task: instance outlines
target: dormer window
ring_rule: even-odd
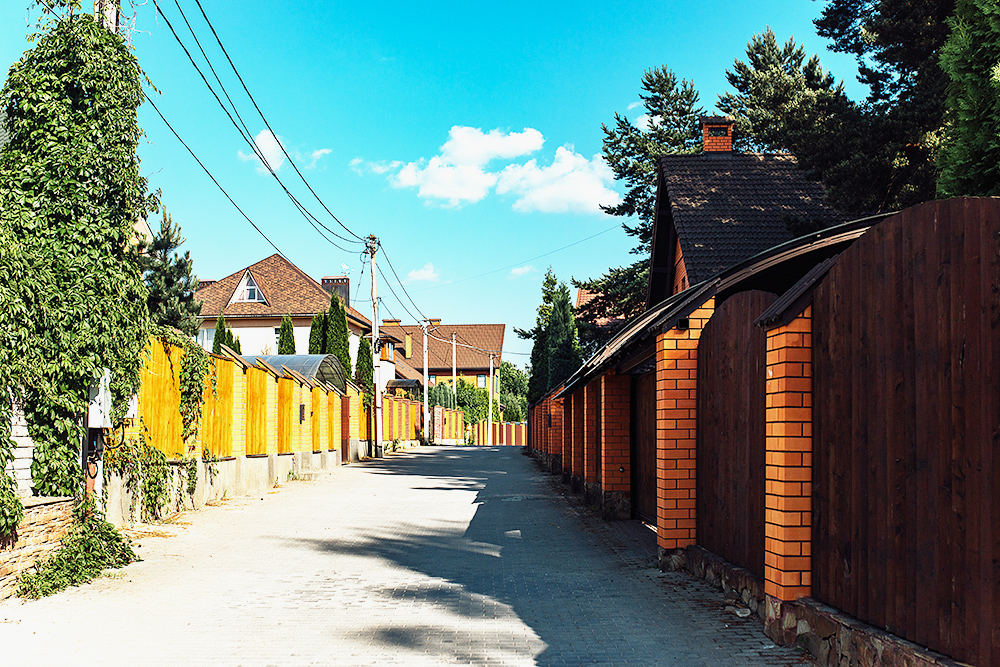
[[[230,303],[268,303],[264,296],[253,277],[248,271],[236,291]]]

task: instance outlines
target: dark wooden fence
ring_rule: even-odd
[[[765,473],[765,332],[753,322],[777,297],[761,290],[737,293],[720,305],[703,331],[698,345],[697,460],[697,543],[763,578],[764,573]]]
[[[898,635],[975,665],[1000,664],[1000,456],[1000,206],[995,199],[935,201],[906,211],[874,228],[843,254],[814,295],[814,512],[813,595],[818,599]]]
[[[633,376],[631,380],[631,484],[631,495],[633,511],[637,517],[655,525],[657,518],[656,432],[656,373],[654,371],[639,375]]]

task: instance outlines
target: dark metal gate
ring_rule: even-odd
[[[655,525],[657,512],[656,445],[656,373],[654,371],[639,375],[632,376],[630,404],[631,408],[631,494],[634,515],[638,518]]]

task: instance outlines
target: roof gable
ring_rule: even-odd
[[[490,365],[489,353],[478,350],[497,350],[497,355],[494,360],[494,365],[499,366],[501,358],[499,353],[502,349],[505,330],[505,324],[464,324],[450,325],[442,324],[432,329],[428,338],[428,369],[447,369],[449,373],[452,366],[452,350],[451,337],[454,332],[457,344],[455,348],[456,358],[456,366],[459,371],[470,369],[488,369]],[[409,366],[422,373],[423,369],[423,333],[419,325],[383,324],[379,329],[403,341],[408,333],[411,337],[411,357],[405,361]],[[403,351],[397,348],[397,355]]]
[[[674,246],[679,240],[690,284],[697,284],[740,262],[793,238],[789,223],[814,223],[824,227],[845,222],[849,217],[826,204],[822,184],[809,180],[797,166],[795,158],[788,154],[705,153],[694,155],[668,155],[660,159],[648,305],[652,305],[669,296],[672,284]]]

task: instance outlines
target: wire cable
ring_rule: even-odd
[[[328,238],[320,229],[317,224],[338,238],[346,242],[357,243],[357,241],[341,236],[324,225],[294,196],[281,180],[245,127],[241,128],[242,117],[239,124],[234,118],[206,77],[188,49],[180,38],[173,26],[156,1],[154,0],[154,5],[159,15],[163,18],[172,34],[187,56],[189,60],[217,102],[245,142],[248,144],[258,158],[306,220],[327,242],[344,252],[351,252]],[[220,81],[220,86],[227,98],[231,101]],[[275,135],[275,141],[281,146],[280,142]],[[181,10],[182,16],[187,24],[186,18]],[[206,55],[210,68],[214,71]],[[195,36],[196,43],[200,44]],[[235,105],[233,111],[236,112]]]
[[[267,242],[282,256],[287,257],[248,216],[231,197],[207,168],[166,119],[150,98],[146,95],[147,100],[166,125],[178,140],[188,151],[198,164],[226,197],[240,213]]]
[[[413,315],[407,308],[405,304],[398,296],[391,284],[387,279],[382,271],[381,266],[376,265],[378,273],[382,278],[387,287],[388,287],[399,304],[408,315],[415,320],[418,320]]]
[[[394,267],[383,246],[382,248],[384,257],[389,265],[391,270],[403,292],[420,315],[422,319],[427,319],[425,314],[418,307],[411,296],[406,289],[398,275]],[[418,318],[412,318],[415,320]]]
[[[267,128],[274,135],[275,133],[253,97],[229,55],[199,0],[195,1],[218,44],[242,86]],[[350,229],[334,215],[308,182],[284,147],[278,142],[282,151],[302,181],[327,213],[347,232],[363,243],[364,239]]]

